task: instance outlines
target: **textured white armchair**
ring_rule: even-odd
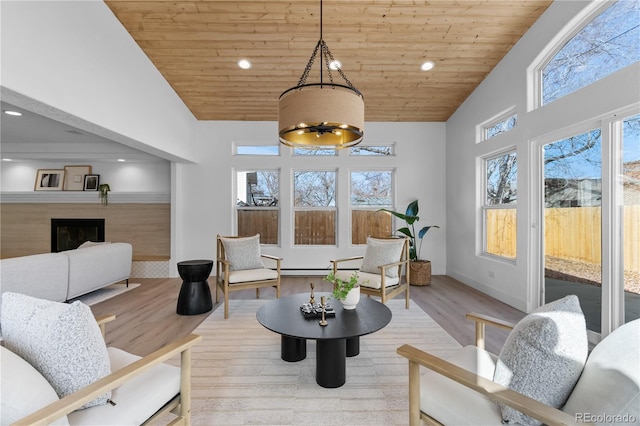
[[[526,415],[521,421],[508,424],[543,424],[554,425],[579,424],[638,424],[640,417],[640,319],[630,322],[620,327],[600,342],[589,355],[575,385],[569,388],[569,394],[557,408],[516,391],[493,381],[496,367],[500,362],[497,356],[484,350],[484,324],[505,328],[519,326],[482,315],[468,313],[467,318],[476,321],[476,346],[467,346],[446,361],[409,345],[400,346],[396,352],[409,360],[409,419],[412,426],[421,424],[421,420],[431,425],[502,425],[505,413],[499,404],[516,409],[519,415]],[[537,380],[544,395],[554,392],[550,388],[556,385],[547,373],[551,368],[529,368],[524,383],[528,385]],[[540,357],[539,346],[534,342],[534,356]],[[554,326],[545,330],[556,331]]]
[[[170,413],[166,420],[176,425],[189,425],[191,413],[191,347],[202,339],[193,334],[177,340],[144,357],[139,357],[116,348],[107,348],[103,341],[105,325],[116,316],[105,316],[97,319],[97,327],[88,307],[76,302],[68,305],[5,292],[3,296],[2,330],[5,345],[0,348],[0,360],[2,371],[1,423],[16,425],[125,425],[142,424]],[[180,368],[163,362],[180,354]],[[75,378],[79,383],[69,384]]]

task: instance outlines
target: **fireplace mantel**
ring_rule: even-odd
[[[97,191],[32,191],[22,192],[6,191],[0,193],[0,199],[2,203],[100,203]],[[171,203],[171,195],[167,193],[131,192],[115,192],[111,191],[109,194],[109,203]]]

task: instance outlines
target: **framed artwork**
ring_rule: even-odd
[[[99,182],[99,175],[95,174],[88,174],[84,175],[84,183],[83,190],[88,191],[96,191],[98,190]]]
[[[64,169],[65,170],[64,179],[63,190],[68,191],[82,191],[84,188],[84,175],[90,175],[92,171],[92,166],[88,165],[74,165],[72,166],[65,166]]]
[[[64,178],[65,170],[61,169],[39,169],[37,172],[35,184],[34,189],[36,191],[58,191],[62,190]]]

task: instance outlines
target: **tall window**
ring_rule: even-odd
[[[546,104],[595,82],[619,70],[640,60],[640,2],[621,0],[614,3],[588,23],[561,48],[542,70],[542,105]]]
[[[516,259],[516,225],[517,221],[516,212],[517,190],[517,164],[515,151],[511,151],[484,159],[485,183],[485,197],[483,207],[484,231],[484,253],[511,259]]]
[[[392,233],[392,216],[386,213],[376,211],[382,208],[393,209],[392,196],[392,171],[352,171],[350,177],[350,191],[352,244],[366,244],[366,236],[381,237],[389,237]]]
[[[336,245],[336,171],[294,171],[293,175],[294,205],[294,245]]]
[[[238,236],[250,236],[260,232],[261,244],[278,244],[279,228],[279,170],[253,170],[249,171],[236,171],[236,205]]]
[[[622,142],[622,172],[621,181],[623,197],[623,215],[622,222],[623,246],[624,294],[624,321],[628,322],[640,317],[640,114],[623,121]]]

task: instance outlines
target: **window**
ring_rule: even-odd
[[[589,22],[576,34],[556,53],[542,70],[542,105],[546,104],[593,83],[619,70],[640,60],[640,24],[640,2],[622,0],[614,3]]]
[[[350,149],[350,156],[390,156],[394,155],[394,145],[384,146],[360,146],[352,147]]]
[[[392,171],[352,171],[350,178],[350,198],[352,222],[351,224],[352,244],[366,244],[366,236],[381,237],[388,237],[392,235],[392,216],[386,213],[376,211],[382,208],[393,209],[392,196]]]
[[[255,170],[251,171],[236,171],[236,204],[238,236],[252,236],[259,232],[261,244],[278,244],[279,228],[279,170]]]
[[[279,155],[279,146],[264,146],[242,145],[236,145],[236,155],[254,155],[275,156]]]
[[[508,131],[515,127],[517,123],[517,115],[514,110],[510,110],[501,114],[500,114],[484,123],[479,126],[479,133],[478,142],[487,140],[497,135]]]
[[[293,156],[333,156],[337,155],[337,149],[317,148],[293,148]]]
[[[511,151],[484,159],[485,193],[483,206],[484,232],[484,253],[511,259],[516,259],[516,231],[517,169],[516,155],[515,151]]]
[[[336,171],[294,171],[293,175],[294,205],[294,245],[336,245]]]

